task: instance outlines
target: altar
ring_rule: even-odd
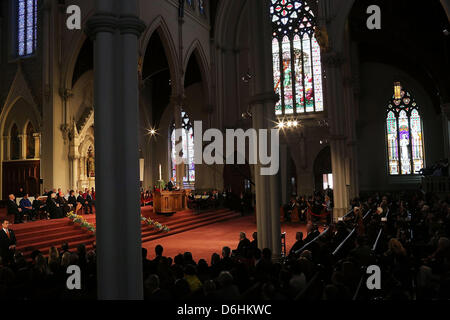
[[[181,190],[179,191],[155,191],[153,199],[155,212],[159,214],[168,214],[173,213],[187,209],[187,199],[185,190]]]

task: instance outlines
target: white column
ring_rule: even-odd
[[[41,146],[40,141],[40,133],[34,133],[33,136],[35,149],[34,158],[39,159],[40,157],[40,150]]]
[[[141,243],[141,229],[139,195],[138,132],[138,37],[145,27],[138,17],[138,0],[95,0],[95,14],[87,22],[88,32],[94,39],[95,108],[96,191],[97,227],[96,242],[97,240],[98,299],[143,299]]]
[[[333,217],[335,221],[346,213],[349,205],[349,200],[346,177],[347,147],[347,142],[346,129],[347,123],[345,115],[345,106],[343,96],[342,66],[344,62],[343,54],[336,52],[327,52],[322,58],[324,69],[326,73],[325,100],[328,112],[328,116],[330,121],[330,130],[331,136],[330,140],[333,180],[333,196],[334,204]]]
[[[79,163],[78,165],[79,160],[79,156],[74,156],[71,161],[72,161],[72,176],[71,187],[74,191],[75,190],[77,189],[78,181],[78,169]]]
[[[175,128],[177,129],[181,129],[182,128],[182,124],[181,113],[182,109],[183,99],[181,95],[174,95],[176,96],[172,96],[171,100],[172,108],[173,108]],[[184,169],[184,164],[182,163],[178,165],[176,165],[176,182],[182,189],[183,185]],[[168,181],[171,179],[172,175],[171,159],[169,159],[169,174]]]
[[[275,120],[274,115],[274,111],[276,99],[273,88],[272,53],[271,45],[272,41],[272,28],[270,16],[270,1],[266,0],[249,0],[249,9],[251,13],[249,22],[250,38],[249,42],[251,61],[251,73],[256,75],[249,83],[250,87],[250,102],[252,114],[253,127],[256,129],[271,129]],[[271,249],[274,259],[280,258],[281,254],[280,197],[280,174],[269,176],[264,176],[260,175],[260,167],[259,163],[255,168],[256,200],[257,218],[258,244],[260,248],[267,248]],[[279,152],[279,146],[276,146],[276,152]]]

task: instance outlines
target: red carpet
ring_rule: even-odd
[[[143,246],[148,249],[148,258],[152,260],[155,256],[154,249],[156,245],[161,244],[164,248],[164,255],[172,258],[179,253],[183,253],[187,251],[191,252],[195,260],[204,259],[209,263],[212,254],[215,253],[221,254],[222,247],[228,246],[232,249],[236,249],[239,241],[239,232],[246,232],[248,238],[251,239],[252,233],[257,230],[254,216],[245,216],[224,222],[206,226],[194,230],[149,242],[144,243]],[[306,229],[305,225],[297,223],[282,223],[282,232],[286,232],[287,240],[287,252],[295,242],[295,238],[296,232],[301,231],[306,235]]]
[[[223,246],[228,246],[234,249],[237,245],[240,230],[246,232],[249,239],[256,228],[255,218],[251,216],[241,217],[239,213],[226,209],[208,210],[200,212],[196,212],[189,210],[176,213],[172,216],[163,216],[155,214],[151,207],[142,207],[142,214],[170,227],[170,231],[165,233],[142,224],[142,234],[143,246],[149,250],[149,258],[154,257],[154,247],[160,243],[165,249],[164,254],[171,257],[189,250],[197,260],[201,258],[209,261],[212,253],[220,253]],[[79,244],[85,244],[89,250],[95,241],[95,237],[89,232],[71,223],[68,218],[54,220],[43,220],[10,226],[17,236],[17,249],[22,252],[28,258],[33,250],[38,249],[46,255],[50,247],[55,245],[58,249],[63,242],[68,242],[71,248],[75,248]],[[295,241],[295,232],[300,231],[305,231],[303,225],[297,224],[288,224],[282,223],[282,231],[287,231],[287,251]],[[95,224],[95,215],[83,215],[90,222]],[[6,216],[4,209],[0,212],[0,216]]]

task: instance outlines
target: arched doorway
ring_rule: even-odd
[[[253,184],[250,167],[248,163],[242,164],[237,164],[237,153],[235,153],[235,164],[226,164],[224,167],[223,173],[224,189],[231,191],[234,195],[238,196],[242,193],[250,193]]]
[[[319,152],[314,162],[314,173],[315,191],[319,191],[327,189],[327,187],[333,189],[333,181],[331,159],[331,150],[329,146],[327,146]]]

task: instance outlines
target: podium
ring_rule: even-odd
[[[179,191],[164,191],[156,192],[153,197],[154,205],[154,209],[156,213],[161,214],[170,214],[187,209],[187,199],[185,190],[181,190]]]

